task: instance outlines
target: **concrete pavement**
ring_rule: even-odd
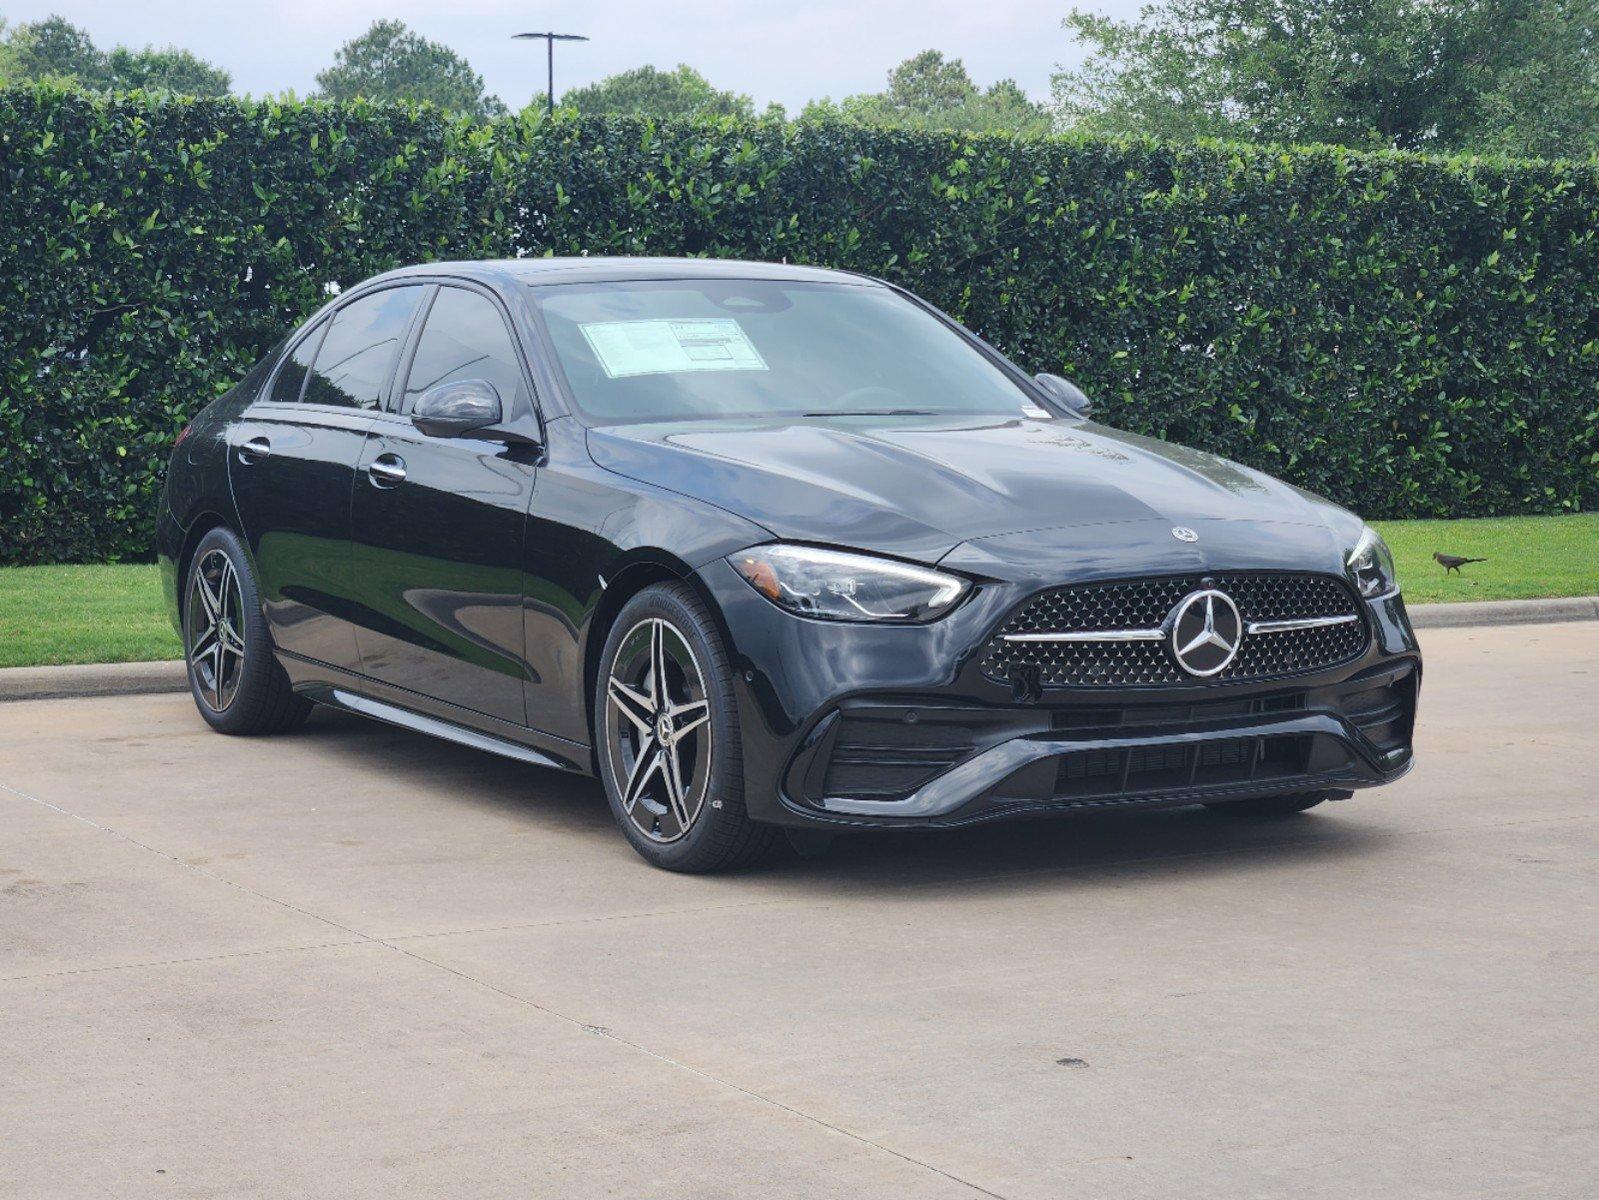
[[[331,713],[284,739],[225,739],[206,731],[184,694],[0,704],[0,1196],[899,1197],[1592,1197],[1599,1186],[1599,623],[1427,631],[1419,768],[1399,785],[1273,825],[1234,824],[1198,811],[1109,815],[916,838],[856,837],[824,857],[733,877],[679,878],[644,868],[615,832],[596,786]]]

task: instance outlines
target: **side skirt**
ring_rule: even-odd
[[[295,691],[318,703],[531,764],[586,775],[591,774],[589,747],[531,729],[512,725],[388,685],[331,666],[277,650],[277,657],[289,674]],[[424,707],[451,709],[451,716],[433,715],[419,710]],[[504,731],[490,731],[473,725],[492,722]],[[389,697],[381,700],[375,692]]]

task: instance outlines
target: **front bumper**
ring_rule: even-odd
[[[739,705],[749,814],[757,820],[793,826],[933,828],[1034,814],[1114,807],[1157,807],[1307,791],[1343,792],[1389,782],[1407,772],[1421,668],[1419,650],[1399,596],[1365,605],[1372,634],[1364,654],[1333,669],[1292,678],[1163,688],[1050,688],[1037,702],[1019,702],[1013,690],[983,676],[977,661],[998,622],[1034,589],[1025,583],[985,585],[949,617],[923,626],[878,626],[810,621],[789,616],[757,595],[722,561],[704,567],[699,576],[725,618]]]

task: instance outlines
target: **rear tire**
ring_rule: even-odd
[[[1273,796],[1207,804],[1209,810],[1221,816],[1239,819],[1270,819],[1286,817],[1300,813],[1325,801],[1327,797],[1325,793],[1315,792],[1278,796]]]
[[[250,563],[238,536],[221,526],[206,533],[193,553],[184,586],[181,608],[188,677],[192,696],[201,715],[213,729],[226,734],[247,735],[285,732],[301,725],[309,713],[312,703],[294,693],[286,673],[278,663]]]
[[[767,855],[778,833],[774,827],[750,821],[745,807],[742,744],[727,655],[706,605],[686,583],[649,586],[628,601],[619,614],[602,649],[593,702],[596,750],[601,780],[615,819],[633,848],[651,865],[682,873],[708,873],[748,866]]]

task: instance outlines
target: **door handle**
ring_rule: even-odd
[[[386,489],[395,487],[406,479],[406,468],[404,460],[397,455],[390,453],[386,453],[376,458],[367,468],[369,480],[376,487]]]
[[[242,443],[238,448],[238,458],[241,463],[249,465],[269,456],[271,452],[271,447],[269,439],[263,436],[256,436]]]

